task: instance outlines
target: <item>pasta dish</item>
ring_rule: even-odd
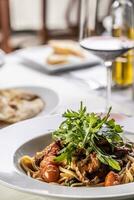
[[[105,116],[101,114],[92,113],[88,113],[82,103],[81,104],[79,110],[77,111],[68,110],[63,114],[64,120],[60,125],[58,129],[53,132],[52,135],[53,142],[42,150],[41,152],[38,152],[32,157],[25,155],[20,159],[20,165],[27,175],[33,178],[44,182],[51,183],[59,184],[65,186],[69,186],[73,187],[78,186],[110,186],[122,184],[129,183],[134,181],[134,144],[123,137],[123,128],[115,122],[115,120],[110,118],[111,107]]]

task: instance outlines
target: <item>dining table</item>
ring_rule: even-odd
[[[4,65],[0,69],[0,88],[16,87],[21,86],[37,86],[46,87],[54,90],[59,95],[60,101],[59,105],[56,109],[51,115],[60,114],[64,112],[68,108],[76,109],[79,107],[80,101],[83,101],[89,111],[94,111],[99,112],[104,111],[106,102],[105,99],[105,94],[104,90],[100,87],[105,85],[106,74],[105,70],[107,70],[101,66],[98,66],[84,70],[72,71],[50,75],[40,71],[34,70],[29,67],[25,64],[23,64],[21,59],[18,56],[18,52],[16,51],[5,56],[5,61]],[[133,101],[131,98],[131,94],[132,90],[130,89],[123,91],[121,90],[113,94],[113,99],[111,102],[113,108],[113,112],[120,113],[127,116],[132,116],[134,111],[134,106]],[[8,188],[5,184],[0,183],[0,200],[7,200],[11,199],[16,200],[43,200],[48,199],[43,197],[38,197],[34,195],[21,192],[14,189]],[[127,100],[126,97],[130,97]],[[19,138],[19,132],[18,135]]]

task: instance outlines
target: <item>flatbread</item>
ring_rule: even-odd
[[[10,123],[10,124],[23,120],[34,117],[42,111],[44,107],[44,103],[42,99],[37,95],[32,93],[33,92],[28,92],[23,90],[17,89],[7,89],[3,90],[0,90],[0,122],[6,123]]]

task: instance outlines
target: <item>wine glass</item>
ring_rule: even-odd
[[[118,57],[130,50],[134,48],[134,42],[131,41],[124,37],[118,38],[116,38],[106,34],[105,31],[103,32],[98,31],[98,27],[95,25],[93,31],[92,29],[90,21],[92,14],[93,9],[92,8],[92,0],[81,0],[81,8],[80,27],[80,45],[85,49],[91,52],[101,58],[107,70],[107,81],[106,100],[106,110],[110,107],[111,91],[111,66],[113,61]]]

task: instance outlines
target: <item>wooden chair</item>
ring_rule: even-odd
[[[74,40],[78,39],[79,33],[79,28],[80,10],[80,1],[82,0],[69,0],[65,14],[63,17],[65,18],[67,26],[67,28],[63,30],[64,29],[49,29],[47,26],[47,9],[46,9],[49,2],[49,0],[43,0],[43,27],[41,31],[42,32],[42,36],[44,43],[51,39],[67,39],[65,38],[76,39]],[[70,16],[71,12],[74,7],[75,5],[77,8],[77,17],[76,22],[77,23],[73,24],[70,18]]]
[[[9,0],[0,0],[0,29],[1,35],[0,48],[1,48],[6,52],[10,52],[12,49],[9,43],[10,33],[11,35],[10,26],[10,20],[9,5]]]
[[[53,39],[78,39],[79,34],[79,30],[80,12],[80,6],[81,0],[69,0],[64,17],[66,21],[67,25],[67,28],[63,30],[56,28],[58,29],[49,29],[47,26],[47,11],[47,5],[49,2],[49,0],[42,0],[43,7],[42,5],[43,13],[42,19],[43,21],[43,26],[41,30],[37,32],[40,34],[36,34],[42,38],[42,43],[46,43],[48,40]],[[10,17],[9,0],[0,0],[0,25],[1,39],[0,48],[2,48],[5,52],[9,52],[12,51],[13,48],[11,46],[9,41],[10,41],[11,34],[12,32],[10,24]],[[77,18],[75,24],[73,23],[72,22],[70,18],[71,12],[73,12],[73,8],[76,7],[77,7],[77,11],[76,18]],[[98,26],[99,31],[103,31],[102,22],[99,22],[98,17],[96,14],[96,26]],[[97,9],[96,13],[98,13],[98,10],[101,11],[101,3],[102,1],[101,0],[97,0],[98,3],[96,9]],[[112,1],[114,0],[109,0]]]
[[[68,28],[64,30],[54,29],[49,29],[46,24],[47,20],[47,4],[49,0],[42,0],[43,6],[43,19],[42,17],[43,22],[43,26],[41,30],[39,32],[39,36],[43,37],[42,38],[43,43],[45,43],[50,39],[56,38],[59,39],[71,38],[72,39],[77,39],[79,31],[79,17],[80,3],[79,5],[80,0],[70,0],[68,6],[67,4],[67,9],[64,17],[66,18],[66,21],[68,25]],[[12,51],[12,48],[9,42],[10,40],[11,34],[12,32],[10,24],[10,17],[9,0],[0,0],[0,25],[1,39],[0,48],[2,48],[5,52],[9,52]],[[75,6],[77,6],[78,7],[77,20],[76,24],[72,24],[72,23],[70,19],[70,10]]]

